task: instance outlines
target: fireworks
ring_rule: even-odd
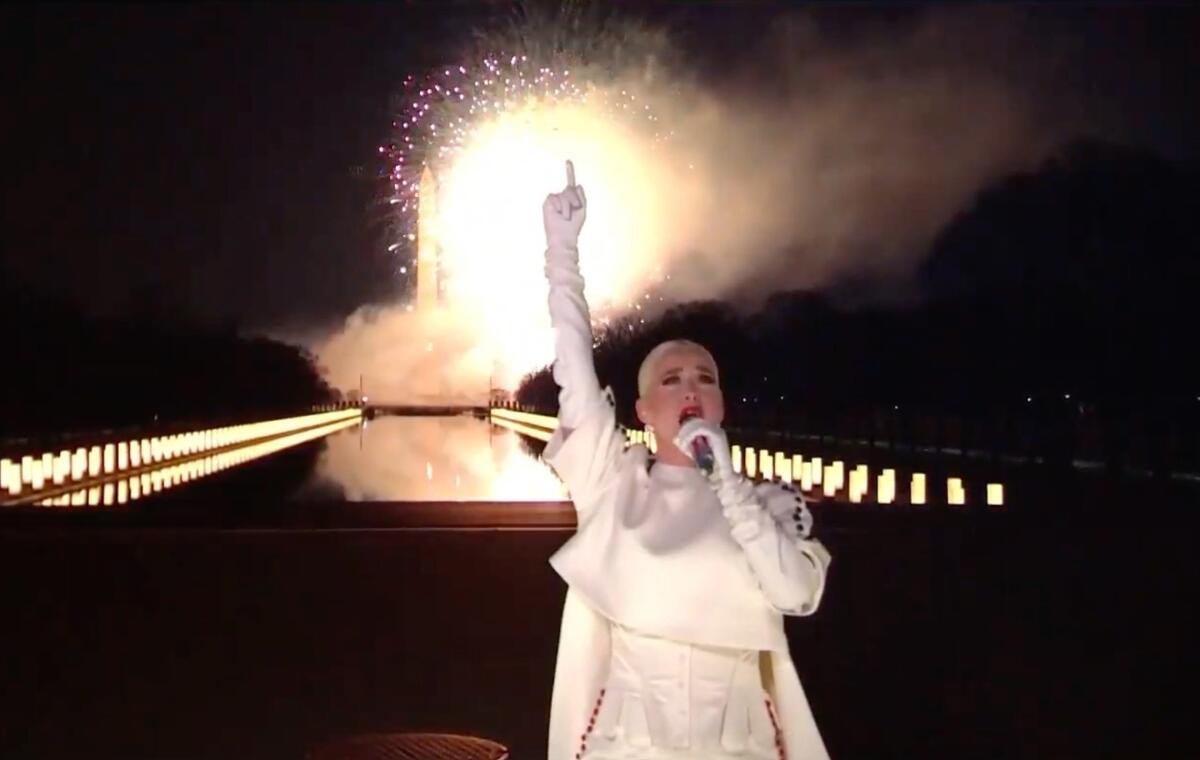
[[[636,123],[656,141],[663,139],[658,119],[644,90],[657,85],[668,62],[674,61],[673,50],[664,34],[607,10],[602,3],[579,0],[522,1],[517,3],[508,21],[476,32],[469,50],[459,61],[406,77],[401,91],[393,101],[392,142],[378,149],[388,162],[387,200],[393,211],[392,242],[413,239],[420,176],[425,164],[431,167],[440,180],[482,127],[520,108],[528,114],[541,107],[590,104],[599,117]]]
[[[613,115],[635,116],[652,125],[659,120],[644,97],[639,101],[635,91],[637,80],[652,82],[670,54],[665,38],[634,22],[603,11],[601,4],[571,0],[549,3],[519,2],[507,24],[476,33],[472,48],[459,62],[431,69],[420,76],[408,75],[394,102],[391,143],[378,149],[388,159],[389,204],[395,206],[395,238],[402,239],[410,234],[422,168],[428,164],[440,178],[448,163],[467,146],[474,131],[481,125],[518,107],[592,102]],[[630,80],[623,88],[609,87],[620,78]]]
[[[388,203],[396,207],[395,238],[412,240],[413,218],[416,214],[421,170],[428,164],[440,178],[482,129],[509,113],[534,111],[539,108],[594,104],[595,112],[612,121],[621,118],[648,124],[650,138],[657,142],[664,139],[651,105],[627,87],[613,90],[598,82],[573,76],[569,64],[545,65],[530,61],[528,54],[500,54],[483,57],[480,61],[435,69],[419,80],[410,75],[405,81],[405,94],[398,99],[402,107],[392,122],[393,142],[378,149],[390,161]]]
[[[428,165],[438,178],[437,219],[421,222],[435,233],[440,250],[438,272],[442,300],[482,329],[481,340],[490,346],[511,377],[547,362],[550,342],[538,334],[548,331],[544,299],[527,297],[544,291],[541,258],[544,242],[540,216],[541,199],[564,184],[563,159],[573,158],[589,196],[589,218],[580,244],[588,249],[582,265],[595,315],[606,325],[612,311],[630,309],[661,270],[656,263],[663,258],[662,224],[671,214],[662,189],[674,186],[674,167],[661,148],[670,135],[652,104],[657,72],[661,70],[663,39],[634,25],[592,17],[572,6],[551,16],[526,14],[501,32],[480,39],[476,56],[405,79],[403,91],[396,99],[392,141],[379,149],[388,161],[388,200],[395,221],[387,247],[398,257],[397,270],[403,275],[417,273],[414,242],[422,171]]]

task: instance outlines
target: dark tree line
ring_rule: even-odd
[[[313,358],[300,348],[267,339],[243,337],[232,330],[204,329],[183,324],[163,313],[95,319],[0,276],[0,325],[5,326],[0,374],[0,436],[8,438],[195,421],[215,423],[303,411],[315,404],[329,403],[335,397],[317,371]]]

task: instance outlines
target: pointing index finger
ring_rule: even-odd
[[[575,173],[573,163],[570,159],[566,161],[567,183],[568,188],[572,188],[576,186]]]

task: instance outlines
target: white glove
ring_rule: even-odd
[[[797,489],[790,485],[782,482],[762,482],[754,486],[756,496],[776,522],[790,537],[797,539],[808,539],[812,536],[813,517],[803,497]]]
[[[719,425],[698,417],[684,421],[674,439],[675,446],[691,459],[696,458],[691,446],[697,438],[706,438],[713,454],[713,469],[708,478],[722,506],[722,512],[730,524],[735,541],[743,542],[755,538],[761,530],[761,521],[765,515],[762,505],[756,497],[753,486],[733,470],[730,449],[725,433]]]
[[[579,235],[586,217],[587,205],[583,187],[575,183],[574,167],[569,159],[566,163],[567,175],[567,187],[561,192],[548,195],[543,203],[543,217],[547,243],[547,255],[567,251],[577,253]]]
[[[699,438],[705,438],[713,454],[713,470],[710,477],[719,483],[736,476],[733,469],[729,446],[725,433],[719,425],[699,417],[692,417],[682,423],[674,439],[675,446],[691,459],[696,460],[692,444]]]

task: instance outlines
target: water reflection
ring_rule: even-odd
[[[471,417],[380,417],[359,427],[329,436],[317,464],[312,494],[335,485],[347,501],[553,501],[567,498],[565,488],[548,467],[530,455],[517,434]]]

